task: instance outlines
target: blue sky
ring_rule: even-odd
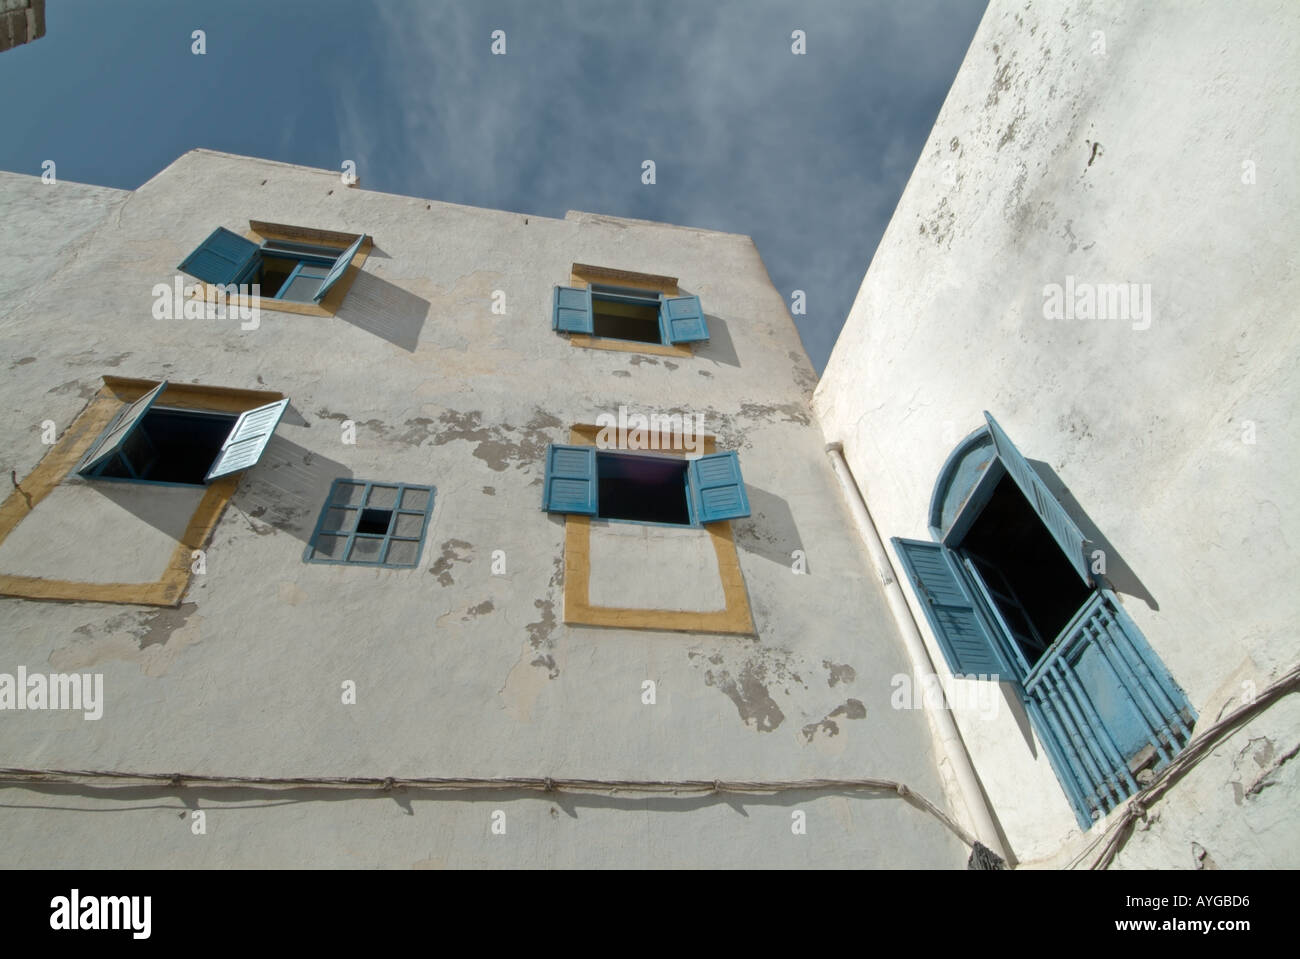
[[[794,288],[806,291],[808,313],[795,319],[814,365],[821,371],[870,260],[983,13],[983,0],[684,0],[587,2],[464,0],[47,0],[47,36],[0,55],[0,89],[7,91],[0,168],[35,174],[52,158],[60,179],[133,189],[185,151],[202,147],[331,169],[352,158],[365,188],[552,217],[574,209],[750,234],[787,303]],[[491,56],[491,33],[506,31],[507,55]],[[791,31],[806,31],[807,54],[791,54]],[[194,29],[206,31],[206,55],[190,53]],[[656,185],[641,183],[641,163],[656,161]]]

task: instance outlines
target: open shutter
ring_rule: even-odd
[[[671,343],[680,343],[709,340],[709,334],[700,301],[698,296],[663,297],[660,306],[660,317],[661,327],[667,341]]]
[[[1024,681],[1029,715],[1083,828],[1115,809],[1141,788],[1134,774],[1142,765],[1152,764],[1152,771],[1162,770],[1191,739],[1197,714],[1153,650],[1109,590],[1099,588],[1089,598]]]
[[[118,452],[159,396],[166,389],[167,381],[163,382],[120,411],[110,427],[84,455],[77,468],[77,472],[84,475],[92,472]]]
[[[1088,563],[1087,542],[1083,534],[1020,452],[990,414],[986,410],[985,415],[994,446],[1003,464],[1072,565],[1087,585],[1093,585]]]
[[[216,478],[252,467],[259,461],[290,400],[285,399],[242,413],[239,417],[227,437],[214,463],[204,479],[209,482]]]
[[[695,517],[702,523],[745,517],[750,516],[750,507],[746,493],[737,455],[734,451],[707,455],[691,461],[688,466],[691,489],[691,500]]]
[[[594,328],[590,288],[556,286],[553,293],[553,330],[592,335]]]
[[[333,265],[323,280],[319,289],[312,299],[318,303],[322,300],[336,282],[343,276],[351,262],[359,250],[365,238],[364,234],[356,239],[344,252],[337,257]]]
[[[548,447],[543,508],[549,512],[595,515],[597,506],[596,447],[553,444]]]
[[[248,266],[259,253],[259,246],[245,238],[219,227],[179,265],[179,270],[208,284],[230,284],[238,282]]]
[[[992,639],[958,579],[947,548],[939,544],[893,537],[891,541],[914,588],[953,675],[987,675],[1010,676]]]

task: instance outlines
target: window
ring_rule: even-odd
[[[680,344],[708,340],[708,328],[698,296],[671,296],[653,291],[591,283],[587,288],[556,286],[553,296],[553,328],[557,331],[660,345]]]
[[[689,460],[680,432],[655,453],[615,451],[601,440],[606,428],[592,423],[572,426],[567,445],[553,445],[547,449],[543,509],[564,515],[563,622],[590,626],[753,635],[754,625],[731,523],[712,521],[750,515],[744,485],[734,453],[717,455],[715,436],[695,434],[702,458]],[[652,575],[627,575],[628,570],[643,571]]]
[[[435,495],[434,487],[399,483],[383,483],[340,478],[334,480],[304,556],[306,562],[409,568],[418,565]]]
[[[671,456],[605,451],[593,447],[553,444],[548,448],[543,507],[548,511],[592,516],[601,519],[698,527],[706,523],[750,516],[750,509],[736,452],[713,453],[691,460]]]
[[[0,548],[7,557],[0,575],[0,594],[33,599],[175,607],[181,601],[193,575],[194,551],[206,548],[241,480],[240,470],[258,462],[285,398],[278,392],[157,381],[105,375],[100,389],[28,475],[21,478],[0,515]],[[93,549],[69,551],[65,546],[70,528],[94,537]],[[152,464],[138,455],[151,444],[159,454]],[[112,487],[103,480],[166,485]],[[119,473],[143,470],[148,477],[138,481]],[[78,468],[86,470],[90,482],[76,481]]]
[[[182,262],[178,269],[206,284],[218,287],[259,284],[261,299],[274,302],[275,307],[297,311],[293,305],[320,306],[332,290],[338,289],[337,302],[346,292],[348,268],[359,255],[364,263],[363,245],[367,250],[373,245],[366,235],[341,234],[251,221],[252,234],[260,243],[219,227]]]
[[[986,413],[986,427],[966,438],[944,464],[931,501],[930,526],[937,543],[893,538],[894,547],[953,675],[990,676],[1014,683],[1082,829],[1138,791],[1137,774],[1148,765],[1160,769],[1189,741],[1197,714],[1109,587],[1094,580],[1088,561],[1088,540],[992,416]]]
[[[216,479],[256,465],[290,401],[283,399],[239,414],[159,404],[169,384],[164,380],[132,403],[124,405],[78,462],[77,473],[88,478],[182,485],[203,486]]]

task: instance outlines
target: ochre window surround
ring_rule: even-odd
[[[142,583],[96,583],[0,574],[0,595],[47,600],[84,601],[163,606],[178,606],[191,578],[192,552],[204,547],[243,475],[239,472],[209,483],[159,581]],[[0,543],[5,540],[26,516],[68,476],[121,407],[135,401],[158,385],[157,381],[105,375],[103,386],[36,466],[0,506]],[[176,383],[168,383],[168,398],[194,409],[239,413],[285,398],[281,393]]]
[[[657,630],[753,635],[755,630],[731,526],[728,522],[709,523],[704,528],[710,537],[716,555],[725,603],[724,609],[713,611],[662,610],[595,606],[589,602],[591,517],[569,513],[565,518],[565,537],[564,622],[570,624]],[[584,424],[571,427],[570,445],[595,446],[602,427]],[[702,436],[704,454],[717,452],[714,436]],[[674,438],[673,446],[685,446]],[[673,455],[686,456],[684,451]]]
[[[680,296],[677,277],[640,273],[573,262],[569,286],[584,288],[593,283],[623,286],[655,291],[670,296]],[[691,344],[658,344],[589,336],[584,334],[575,333],[567,337],[573,346],[614,351],[687,358],[693,355]]]
[[[259,307],[264,310],[325,317],[334,316],[342,304],[374,245],[373,237],[366,235],[346,271],[319,303],[297,302],[266,297],[259,299]],[[308,228],[255,220],[250,220],[248,230],[242,235],[259,246],[267,241],[276,240],[309,244],[345,250],[358,238],[358,234]],[[201,300],[208,295],[208,284],[196,280],[192,296]]]

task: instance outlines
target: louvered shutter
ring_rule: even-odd
[[[698,296],[663,297],[660,306],[660,322],[666,341],[672,343],[680,343],[709,340],[709,334],[701,304]]]
[[[77,468],[77,473],[85,475],[92,472],[119,451],[157,399],[167,386],[167,382],[163,381],[154,388],[120,411],[112,424],[88,451],[84,455]]]
[[[592,335],[594,328],[590,289],[558,286],[553,290],[553,330]]]
[[[998,457],[1065,555],[1086,584],[1093,585],[1088,563],[1087,542],[1083,534],[1028,462],[989,413],[984,412]]]
[[[245,238],[219,227],[179,265],[181,271],[206,283],[220,285],[236,283],[245,275],[247,268],[259,254],[259,246]]]
[[[242,413],[239,417],[227,437],[216,459],[205,478],[208,481],[254,466],[260,459],[290,400],[285,399]]]
[[[914,588],[953,675],[1011,675],[970,599],[962,587],[946,547],[936,543],[895,538],[891,541]]]
[[[318,303],[323,299],[330,289],[344,274],[365,239],[365,234],[357,238],[335,261],[332,267],[323,280],[319,289],[313,297],[314,301]]]
[[[750,516],[750,509],[740,468],[737,454],[733,451],[706,455],[691,461],[688,467],[691,489],[691,499],[696,519],[703,523]]]
[[[553,444],[548,448],[544,489],[544,508],[549,512],[595,515],[597,506],[596,448],[590,447]]]

